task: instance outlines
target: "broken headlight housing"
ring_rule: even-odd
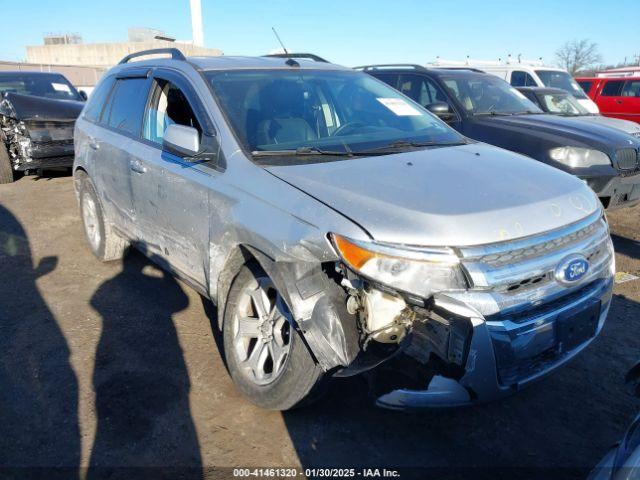
[[[442,291],[463,290],[469,287],[459,258],[452,249],[444,247],[422,248],[353,240],[332,233],[331,238],[336,250],[346,265],[351,269],[364,277],[394,289],[425,298]]]
[[[572,168],[587,167],[598,165],[612,165],[611,161],[608,155],[601,151],[593,149],[566,146],[552,149],[549,151],[549,155],[552,160],[559,162]]]

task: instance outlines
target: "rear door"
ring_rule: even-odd
[[[90,139],[90,147],[96,151],[96,159],[95,163],[99,188],[104,205],[118,226],[122,228],[129,235],[134,236],[136,223],[131,182],[130,167],[131,160],[130,149],[140,134],[142,115],[150,82],[146,72],[137,69],[128,71],[117,77],[113,89],[102,113],[100,133],[94,139]],[[121,221],[115,221],[117,217]]]
[[[135,209],[141,234],[149,250],[156,254],[194,286],[206,289],[209,253],[209,190],[219,174],[213,162],[201,161],[194,162],[162,150],[163,137],[167,127],[172,124],[186,125],[198,130],[202,144],[210,154],[209,158],[215,158],[218,148],[213,127],[200,100],[188,80],[176,72],[159,69],[154,71],[150,94],[145,109],[141,140],[132,147],[133,160],[132,183]]]

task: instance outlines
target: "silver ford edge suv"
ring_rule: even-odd
[[[390,408],[471,404],[505,396],[558,367],[586,347],[601,330],[610,305],[614,267],[612,245],[600,202],[582,181],[536,161],[465,138],[410,99],[369,75],[324,62],[293,58],[189,57],[171,49],[132,54],[104,75],[76,123],[74,179],[86,236],[92,251],[100,261],[118,260],[131,244],[216,304],[227,368],[238,389],[253,402],[268,409],[290,409],[318,396],[328,377],[354,375],[376,368],[376,404]],[[136,58],[155,53],[154,59]]]

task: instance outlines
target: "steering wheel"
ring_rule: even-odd
[[[363,122],[359,121],[355,121],[351,122],[348,122],[344,124],[339,127],[333,132],[332,136],[337,136],[344,135],[346,130],[346,132],[348,132],[357,128],[365,126]]]

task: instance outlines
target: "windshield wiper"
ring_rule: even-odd
[[[302,156],[309,155],[348,156],[360,156],[383,155],[387,154],[399,149],[406,148],[432,147],[434,146],[441,147],[462,145],[467,143],[463,141],[451,142],[418,142],[402,140],[398,140],[382,146],[367,150],[351,150],[344,144],[346,151],[335,151],[325,150],[315,147],[306,146],[288,150],[259,150],[251,152],[254,157],[277,156]]]
[[[545,114],[545,112],[539,112],[528,110],[523,111],[514,113],[512,114],[514,115],[536,115]]]
[[[316,147],[310,147],[306,146],[304,147],[300,147],[296,149],[280,150],[260,150],[252,151],[251,154],[256,157],[269,156],[291,156],[314,155],[348,156],[353,154],[347,151],[331,151],[320,149]]]
[[[394,150],[405,148],[436,147],[442,147],[462,145],[468,143],[463,141],[449,142],[437,142],[433,141],[423,142],[419,142],[403,140],[398,140],[388,144],[368,150],[354,151],[353,154],[378,154],[383,151]]]
[[[517,112],[499,112],[495,111],[483,112],[474,113],[473,116],[512,116],[529,114],[533,115],[538,114],[544,114],[544,112],[537,112],[529,110]]]

